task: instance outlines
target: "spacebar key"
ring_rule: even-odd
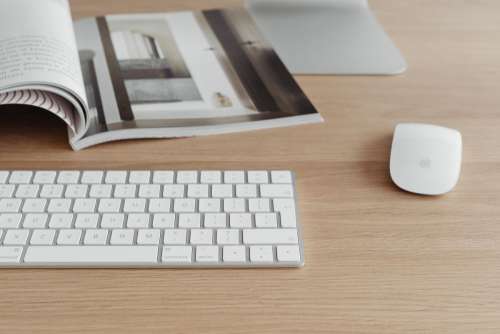
[[[29,246],[24,259],[24,263],[45,263],[49,264],[54,263],[77,264],[102,264],[106,263],[110,264],[117,263],[129,264],[136,263],[157,263],[158,246]]]

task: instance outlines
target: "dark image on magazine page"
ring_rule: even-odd
[[[98,123],[94,128],[98,131],[138,128],[152,128],[198,126],[237,123],[312,113],[316,111],[271,47],[262,39],[249,15],[242,9],[230,9],[190,13],[118,15],[98,18],[89,23],[96,26],[102,46],[102,52],[109,72],[113,96],[116,100],[116,108],[102,110],[102,105],[97,100],[100,94],[91,94],[96,108],[95,119]],[[89,72],[83,77],[90,78],[96,71],[94,62],[83,68]],[[97,92],[102,88],[90,86],[99,84],[94,80],[90,80],[89,90]]]

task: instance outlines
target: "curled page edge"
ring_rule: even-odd
[[[76,123],[74,117],[73,106],[63,98],[57,95],[52,93],[34,89],[26,89],[24,90],[19,90],[2,93],[0,93],[0,105],[14,104],[21,105],[28,105],[38,107],[48,111],[54,114],[63,120],[74,133],[76,133]]]

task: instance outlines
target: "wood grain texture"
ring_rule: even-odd
[[[5,333],[150,333],[395,333],[500,333],[500,327],[500,100],[500,2],[493,0],[464,1],[440,0],[403,1],[371,0],[372,7],[405,55],[410,67],[405,74],[393,77],[298,77],[298,81],[327,121],[323,124],[199,138],[168,140],[143,140],[106,144],[78,152],[72,152],[67,144],[65,125],[54,117],[32,110],[11,109],[0,112],[0,165],[2,169],[15,168],[289,168],[297,172],[300,213],[304,231],[306,264],[303,269],[239,270],[0,270],[0,332]],[[395,124],[403,121],[415,121],[441,124],[459,129],[464,137],[464,165],[460,182],[454,193],[434,198],[414,196],[398,191],[388,178],[388,160],[392,131]],[[204,8],[239,5],[239,1],[74,0],[72,6],[75,18],[96,14]]]

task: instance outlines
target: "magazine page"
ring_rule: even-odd
[[[0,5],[0,70],[0,99],[3,104],[12,103],[33,105],[44,108],[60,116],[74,130],[84,132],[85,128],[85,116],[83,111],[86,104],[86,98],[78,56],[69,6],[67,0],[1,0]],[[60,95],[69,95],[69,104],[61,100]]]
[[[71,142],[74,148],[80,148],[106,141],[130,138],[157,137],[178,137],[220,133],[321,121],[321,117],[299,87],[271,47],[262,38],[248,13],[242,9],[154,14],[117,15],[87,19],[75,23],[75,32],[80,55],[89,107],[88,115],[90,124],[89,130],[82,140]]]

